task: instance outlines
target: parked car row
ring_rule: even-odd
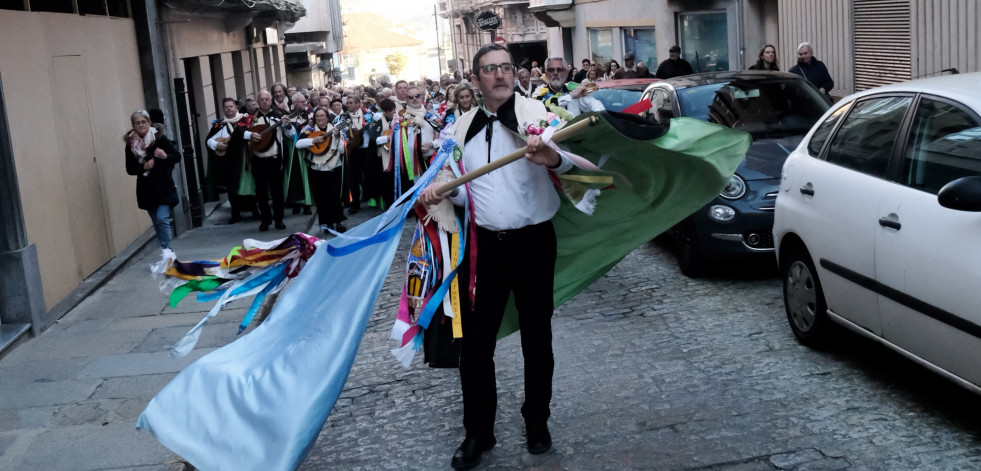
[[[840,325],[871,338],[968,389],[981,394],[981,289],[981,250],[974,250],[971,242],[981,231],[981,73],[937,77],[877,88],[846,97],[832,107],[824,95],[797,75],[750,71],[699,74],[645,83],[601,82],[597,97],[615,111],[647,98],[653,105],[643,116],[660,123],[683,115],[751,133],[754,142],[726,188],[714,200],[668,231],[676,246],[680,269],[686,276],[695,276],[714,263],[725,260],[778,261],[788,322],[795,336],[806,345],[823,345]]]

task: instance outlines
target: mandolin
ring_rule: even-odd
[[[276,135],[273,131],[279,127],[279,125],[269,125],[268,121],[274,121],[281,122],[282,118],[266,117],[267,124],[260,124],[254,125],[248,130],[254,134],[259,133],[261,139],[257,142],[250,140],[249,143],[250,149],[254,152],[262,152],[268,150],[271,146]],[[301,115],[308,110],[302,109],[297,109],[284,117],[291,119]]]
[[[223,148],[216,148],[214,152],[218,157],[224,156],[227,150],[227,146]],[[229,141],[229,137],[218,137],[214,140],[220,144],[225,144]]]
[[[333,138],[330,133],[334,131],[317,131],[311,132],[307,137],[310,138],[315,138],[322,135],[327,135],[325,141],[320,144],[314,144],[309,148],[311,152],[317,155],[323,154],[329,147]],[[340,134],[346,133],[350,125],[350,121],[342,118],[338,122],[333,128]]]
[[[384,136],[388,136],[390,137],[389,141],[384,144],[383,147],[384,147],[386,151],[390,150],[391,141],[391,137],[393,133],[392,129],[387,129],[381,133]]]

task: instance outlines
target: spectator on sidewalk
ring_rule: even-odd
[[[653,75],[662,80],[685,75],[689,75],[694,73],[691,64],[687,61],[681,58],[681,48],[674,44],[669,50],[669,58],[658,65],[657,72]]]
[[[612,78],[619,79],[636,78],[638,74],[635,62],[635,55],[633,52],[629,52],[623,56],[624,66],[618,69]]]
[[[128,174],[137,176],[136,194],[138,207],[148,212],[162,251],[171,251],[172,234],[171,230],[172,208],[179,203],[176,187],[172,177],[172,171],[177,162],[181,159],[181,155],[171,141],[164,135],[163,126],[158,124],[152,125],[149,113],[145,110],[137,110],[131,116],[132,129],[124,135],[126,168]]]
[[[759,52],[758,59],[755,64],[750,66],[749,69],[750,70],[780,71],[778,64],[775,50],[775,46],[768,44]]]
[[[797,64],[789,69],[789,72],[799,75],[805,78],[816,87],[824,91],[828,95],[834,86],[834,82],[829,73],[827,68],[824,63],[814,57],[814,51],[812,45],[807,42],[802,42],[798,47],[798,59]]]
[[[573,78],[572,81],[580,83],[585,79],[587,74],[589,70],[592,66],[591,61],[587,58],[581,61],[582,68],[579,70]]]

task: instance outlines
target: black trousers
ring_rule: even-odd
[[[341,222],[346,219],[340,199],[342,183],[342,167],[337,167],[329,171],[320,171],[308,169],[308,177],[312,196],[317,207],[319,224],[332,224]]]
[[[377,151],[375,146],[370,146],[364,158],[363,164],[363,181],[364,185],[362,199],[366,201],[370,200],[374,198],[380,199],[382,195],[382,168],[381,157],[377,155]]]
[[[367,148],[351,148],[343,165],[344,169],[344,187],[342,200],[345,201],[350,197],[350,207],[354,209],[360,209],[361,197],[361,186],[363,183],[363,163]]]
[[[467,437],[482,440],[492,438],[497,404],[497,398],[494,356],[496,337],[509,296],[513,293],[519,316],[521,343],[524,360],[525,400],[521,410],[526,423],[542,425],[549,419],[554,365],[552,346],[551,318],[554,310],[553,293],[556,240],[551,221],[511,231],[497,232],[477,228],[477,284],[474,310],[469,310],[469,269],[461,273],[462,322],[463,336],[461,350],[460,371],[464,405],[464,421]]]
[[[274,221],[282,223],[284,215],[284,197],[282,160],[274,157],[260,158],[253,156],[251,160],[253,176],[254,175],[256,196],[261,216],[262,223],[267,225]],[[269,199],[271,195],[272,202],[272,214],[270,214]]]
[[[401,193],[396,194],[394,189],[395,177],[395,171],[390,171],[388,172],[383,172],[381,178],[382,187],[381,192],[382,200],[384,201],[386,208],[391,207],[395,200],[399,198],[411,188],[414,182],[410,180],[404,171],[400,174],[401,184]]]

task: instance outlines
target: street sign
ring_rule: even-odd
[[[506,41],[504,37],[500,36],[496,36],[493,40],[494,43],[499,45],[504,46],[506,45]]]
[[[479,30],[487,31],[498,29],[501,25],[501,19],[499,15],[489,10],[486,10],[480,14],[475,18],[475,22]]]

